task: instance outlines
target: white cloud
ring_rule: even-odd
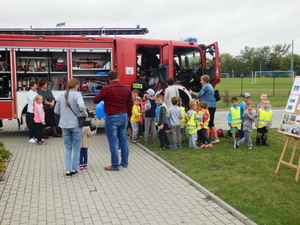
[[[300,15],[298,12],[299,4],[299,0],[253,0],[249,1],[231,0],[226,1],[222,0],[191,0],[187,1],[177,0],[144,0],[142,1],[130,0],[125,1],[121,0],[101,1],[97,0],[62,0],[43,1],[31,0],[12,0],[1,3],[1,16],[0,27],[13,27],[28,28],[32,25],[34,27],[53,27],[60,22],[66,22],[66,27],[134,27],[139,24],[143,27],[147,27],[151,33],[142,38],[148,38],[178,40],[190,37],[196,37],[200,43],[208,44],[218,40],[221,54],[225,52],[234,55],[238,55],[245,46],[256,47],[260,47],[268,45],[291,43],[292,38],[295,40],[295,53],[300,54],[300,47],[296,47],[300,41],[300,32],[299,27]]]

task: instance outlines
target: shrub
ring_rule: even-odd
[[[12,153],[6,149],[5,148],[3,142],[0,142],[0,172],[4,172],[5,166],[6,168],[5,161],[9,159],[10,156],[12,156]]]

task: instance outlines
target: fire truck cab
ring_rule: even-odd
[[[68,79],[77,78],[80,82],[80,89],[88,109],[94,109],[93,98],[103,86],[108,84],[107,75],[110,70],[118,70],[121,82],[129,86],[137,79],[140,72],[145,71],[150,86],[157,92],[162,92],[166,87],[165,79],[172,76],[179,88],[183,101],[186,105],[191,97],[188,92],[189,88],[197,93],[201,88],[200,77],[205,74],[209,75],[213,86],[220,82],[218,42],[206,46],[197,44],[195,40],[177,41],[155,40],[140,38],[106,37],[78,35],[76,36],[39,33],[35,34],[2,33],[0,28],[0,119],[18,119],[19,125],[23,124],[22,116],[27,110],[27,93],[29,89],[29,82],[33,80],[38,83],[39,78],[49,80],[49,88],[55,97],[64,92]]]

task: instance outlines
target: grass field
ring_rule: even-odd
[[[220,143],[215,144],[212,148],[191,149],[187,148],[188,142],[183,142],[184,147],[179,149],[170,149],[163,151],[158,151],[158,144],[154,145],[147,145],[148,148],[175,167],[187,175],[232,206],[241,212],[259,225],[296,225],[300,224],[300,199],[299,192],[300,184],[294,181],[296,173],[295,169],[282,165],[278,174],[275,172],[286,138],[283,134],[277,132],[277,129],[271,129],[269,135],[268,142],[270,146],[254,146],[254,150],[248,150],[246,143],[237,149],[234,149],[231,139],[226,137],[220,138]],[[295,156],[295,160],[294,164],[297,164],[300,155],[298,151]],[[293,142],[291,142],[287,153],[291,151]],[[253,130],[253,140],[257,131]],[[289,153],[284,160],[289,161]]]
[[[270,100],[272,107],[285,107],[287,102],[290,90],[291,90],[292,84],[291,78],[256,78],[256,84],[254,84],[254,80],[251,78],[222,78],[221,82],[214,88],[219,90],[222,98],[217,104],[217,108],[222,109],[229,107],[223,102],[226,89],[229,93],[229,97],[238,97],[241,102],[242,100],[241,93],[247,92],[251,94],[251,100],[255,105],[260,102],[259,98],[262,93],[268,93],[268,99]]]

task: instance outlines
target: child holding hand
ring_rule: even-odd
[[[97,133],[97,130],[91,131],[90,126],[90,121],[86,121],[86,122],[82,128],[82,136],[80,152],[79,161],[79,168],[80,170],[85,169],[87,169],[88,157],[89,139],[89,138]]]

